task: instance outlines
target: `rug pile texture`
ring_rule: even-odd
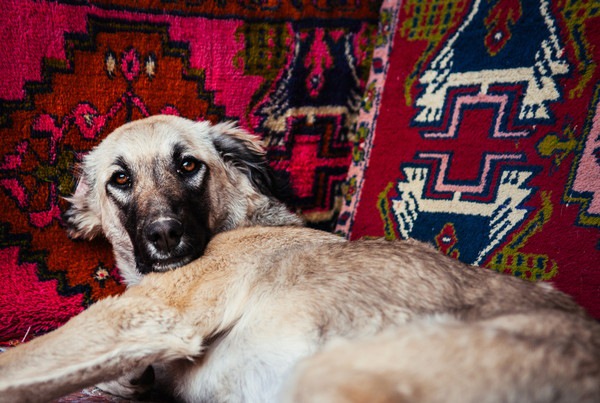
[[[390,239],[413,237],[429,242],[456,259],[534,281],[551,281],[600,318],[600,81],[600,5],[595,1],[410,0],[384,2],[381,11],[384,29],[376,39],[371,75],[356,132],[352,166],[345,187],[344,203],[336,231],[352,239],[382,235]]]
[[[61,225],[60,215],[67,205],[63,199],[74,190],[73,169],[82,156],[114,129],[126,122],[160,113],[211,121],[232,120],[265,140],[273,167],[293,185],[293,196],[287,201],[315,226],[332,229],[340,204],[340,186],[346,178],[352,147],[349,132],[355,122],[368,76],[380,2],[350,1],[276,0],[272,1],[228,0],[191,2],[159,0],[121,1],[62,1],[0,0],[0,259],[0,340],[21,339],[55,328],[98,299],[123,290],[107,241],[75,242],[68,239]]]

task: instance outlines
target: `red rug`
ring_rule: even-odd
[[[56,327],[94,301],[122,290],[107,242],[101,240],[91,243],[69,241],[60,225],[60,213],[65,207],[63,197],[73,192],[72,168],[81,156],[115,128],[128,121],[159,113],[174,114],[194,119],[232,119],[267,140],[273,166],[294,183],[291,206],[303,212],[314,225],[329,228],[335,221],[340,184],[345,180],[352,146],[347,134],[354,123],[370,67],[374,33],[379,15],[379,2],[290,0],[266,1],[219,0],[211,2],[135,1],[56,1],[0,0],[0,207],[0,340],[34,335]]]
[[[336,230],[353,239],[369,236],[412,237],[431,242],[443,252],[471,264],[476,264],[531,280],[548,280],[572,296],[600,319],[600,83],[600,7],[594,1],[427,1],[383,2],[389,16],[388,35],[378,36],[373,65],[373,77],[368,85],[370,96],[362,108],[344,205]]]

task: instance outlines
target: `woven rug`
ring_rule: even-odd
[[[353,239],[369,236],[384,236],[390,239],[412,237],[430,242],[445,253],[464,261],[534,281],[547,280],[571,295],[594,315],[600,318],[600,87],[600,8],[597,2],[559,1],[405,0],[384,2],[383,9],[388,18],[388,29],[377,37],[369,95],[361,111],[343,207],[336,230]]]
[[[355,122],[361,98],[369,73],[372,47],[379,14],[379,2],[295,0],[257,1],[228,0],[191,2],[157,1],[54,1],[0,0],[0,247],[0,340],[28,337],[54,328],[98,299],[123,290],[108,244],[103,240],[76,243],[68,239],[60,223],[60,212],[66,207],[63,198],[73,192],[73,167],[81,156],[115,128],[129,121],[160,113],[173,114],[199,120],[232,120],[266,140],[273,167],[292,182],[294,194],[288,202],[316,226],[332,229],[340,203],[339,189],[347,174],[352,144],[347,135]]]

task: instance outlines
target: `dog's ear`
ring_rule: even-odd
[[[261,141],[257,137],[252,135],[230,122],[215,124],[210,131],[211,136],[214,146],[221,155],[224,161],[231,164],[237,168],[247,176],[253,186],[262,194],[279,198],[281,190],[281,184],[276,178],[273,170],[270,166],[266,157],[266,153]]]
[[[64,198],[69,202],[69,206],[62,216],[62,220],[65,227],[70,238],[75,239],[85,239],[89,240],[93,238],[101,232],[101,220],[97,213],[91,208],[92,198],[92,190],[84,174],[80,173],[77,181],[77,185],[74,194],[70,197]]]

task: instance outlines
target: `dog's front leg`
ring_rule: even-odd
[[[0,354],[0,402],[26,402],[47,401],[87,386],[115,379],[133,368],[145,368],[154,362],[162,362],[190,357],[200,354],[202,340],[178,310],[166,305],[161,300],[135,295],[129,297],[127,293],[120,297],[110,298],[100,301],[55,331]]]

